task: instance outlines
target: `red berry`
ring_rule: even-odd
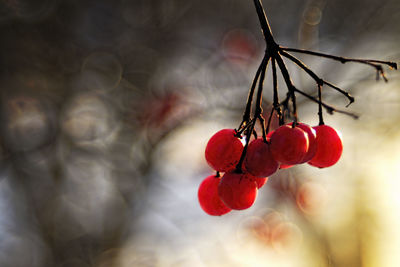
[[[246,209],[250,207],[254,202],[256,198],[258,189],[257,188],[257,184],[250,175],[243,173],[229,172],[224,174],[218,187],[218,193],[221,199],[226,205],[228,207],[232,209],[239,210]]]
[[[300,163],[306,154],[308,150],[308,141],[307,134],[303,130],[298,127],[293,128],[287,125],[283,125],[274,131],[271,137],[270,143],[271,141],[270,149],[273,156],[277,161],[284,164],[291,165]]]
[[[310,126],[306,124],[303,123],[299,123],[295,126],[300,128],[307,134],[308,140],[309,145],[308,150],[306,154],[300,163],[303,163],[307,162],[313,158],[315,154],[317,149],[316,134],[315,130]]]
[[[267,182],[268,181],[268,177],[258,177],[254,176],[249,173],[246,173],[247,177],[255,182],[256,182],[257,188],[258,189],[259,189],[264,186]]]
[[[200,185],[198,191],[198,199],[201,207],[207,214],[215,216],[219,216],[227,213],[231,211],[231,209],[227,207],[221,200],[218,194],[218,186],[221,179],[213,175],[212,175],[205,178]]]
[[[285,169],[293,167],[295,165],[282,164],[282,162],[279,166],[279,169]],[[269,142],[272,135],[274,132],[275,131],[272,131],[268,133],[267,135],[267,139]]]
[[[271,137],[274,132],[275,131],[270,131],[267,135],[266,137],[268,142],[269,142]]]
[[[295,165],[281,164],[280,165],[279,169],[287,169],[292,167]]]
[[[328,167],[333,165],[340,159],[343,149],[341,138],[338,133],[335,129],[329,126],[325,125],[321,125],[313,127],[316,132],[316,136],[317,150],[315,155],[308,163],[313,166],[321,168]]]
[[[279,167],[279,163],[272,157],[270,150],[270,146],[268,143],[264,142],[262,138],[257,138],[259,139],[254,140],[249,144],[244,162],[244,166],[246,171],[252,175],[258,177],[266,177],[271,175],[276,172]]]
[[[226,172],[234,169],[236,165],[239,161],[243,150],[243,145],[239,138],[236,137],[236,131],[233,129],[223,129],[214,134],[210,139],[207,144],[205,151],[205,157],[209,165],[214,169],[221,172]]]
[[[294,166],[295,165],[289,164],[285,164],[281,163],[280,165],[279,163],[279,169],[281,170],[285,169],[288,169]],[[274,132],[275,131],[272,131],[268,133],[267,136],[267,140],[270,141],[271,139],[271,137]]]
[[[257,185],[258,190],[259,189],[264,186],[267,182],[268,181],[268,177],[260,178],[261,177],[257,177],[254,179]]]

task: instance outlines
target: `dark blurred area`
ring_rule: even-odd
[[[389,83],[376,82],[374,69],[349,63],[344,65],[324,59],[299,55],[317,74],[349,90],[357,99],[349,109],[363,115],[357,122],[340,114],[326,117],[326,121],[342,131],[346,150],[340,163],[330,170],[318,170],[305,166],[282,170],[270,178],[267,185],[259,195],[256,205],[247,211],[216,218],[204,215],[197,202],[197,186],[211,171],[203,158],[205,144],[213,133],[222,128],[235,128],[240,122],[248,90],[265,48],[253,1],[235,0],[211,1],[176,0],[163,1],[153,0],[82,1],[74,0],[1,0],[0,8],[0,267],[10,267],[207,266],[400,266],[400,233],[396,227],[400,221],[399,177],[400,153],[399,115],[400,111],[400,77],[398,72],[386,69]],[[285,46],[303,48],[345,56],[400,61],[400,0],[263,0],[276,41]],[[308,124],[317,124],[317,106],[299,97],[299,116]],[[316,96],[315,84],[293,65],[288,65],[297,86]],[[333,91],[324,91],[325,100],[343,108],[347,100]],[[271,105],[272,84],[268,73],[265,89],[264,106]]]

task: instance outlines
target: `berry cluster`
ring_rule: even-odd
[[[321,125],[313,127],[303,123],[291,124],[281,126],[267,135],[265,140],[257,137],[248,143],[247,152],[241,141],[242,137],[239,132],[233,129],[223,129],[213,135],[206,146],[205,157],[210,166],[217,171],[217,175],[207,176],[200,185],[198,192],[198,198],[201,206],[205,212],[211,215],[223,215],[232,210],[240,210],[249,208],[255,201],[258,189],[262,187],[267,181],[269,176],[273,174],[280,168],[287,168],[297,164],[307,163],[313,166],[321,168],[332,166],[339,160],[343,148],[340,136],[331,126]],[[219,175],[220,171],[224,173],[221,179]]]
[[[254,0],[254,2],[266,44],[265,54],[258,68],[249,92],[243,118],[237,130],[231,129],[224,129],[216,133],[209,141],[206,147],[205,156],[208,163],[218,174],[207,177],[201,184],[198,191],[199,202],[204,211],[211,215],[222,215],[233,209],[240,210],[248,208],[254,203],[258,189],[266,183],[268,177],[280,169],[288,168],[297,164],[307,163],[312,166],[323,168],[334,165],[340,158],[343,148],[340,136],[335,129],[325,124],[323,118],[323,107],[330,114],[336,112],[345,114],[358,119],[358,116],[350,112],[338,109],[322,101],[322,87],[326,86],[344,95],[349,101],[349,105],[354,102],[354,98],[346,91],[320,77],[290,52],[306,54],[326,58],[344,63],[353,62],[367,65],[376,69],[377,79],[381,77],[387,81],[382,65],[387,65],[391,68],[397,69],[397,64],[392,62],[373,60],[346,58],[307,50],[283,47],[276,43],[272,34],[270,27],[260,0]],[[283,57],[296,65],[315,81],[318,91],[318,98],[308,94],[296,87],[293,83]],[[299,94],[318,104],[319,125],[314,127],[299,122],[297,113],[296,94]],[[272,66],[273,106],[266,126],[263,115],[262,101],[263,83],[269,62]],[[287,88],[286,99],[279,99],[277,78],[278,68],[281,73]],[[269,131],[272,117],[274,112],[278,115],[280,127],[273,131]],[[263,136],[258,137],[255,125],[259,122]],[[253,106],[253,97],[258,86],[256,101]],[[291,123],[285,124],[285,119],[290,119]],[[224,173],[220,179],[220,172]]]

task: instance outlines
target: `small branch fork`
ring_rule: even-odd
[[[322,97],[322,89],[324,85],[338,92],[346,97],[349,102],[347,107],[354,102],[354,97],[350,95],[347,91],[321,78],[304,63],[289,52],[305,54],[334,60],[344,64],[350,62],[364,64],[375,68],[378,81],[381,77],[385,82],[388,82],[383,66],[385,65],[392,69],[397,69],[397,64],[393,62],[377,60],[348,58],[323,53],[300,49],[284,47],[277,44],[273,37],[270,26],[262,5],[261,0],[253,0],[266,44],[265,54],[257,70],[248,94],[247,102],[242,121],[237,129],[237,136],[245,135],[246,141],[242,155],[240,160],[236,167],[237,171],[241,171],[241,168],[252,133],[257,138],[255,127],[256,122],[259,121],[262,131],[262,137],[264,142],[268,142],[267,136],[270,126],[272,116],[275,111],[279,118],[279,124],[283,126],[285,114],[289,114],[293,120],[293,126],[294,128],[298,121],[296,99],[296,93],[301,95],[318,104],[318,113],[320,126],[324,124],[322,108],[331,115],[335,112],[344,114],[357,119],[358,115],[348,111],[342,110],[323,102]],[[297,88],[292,81],[285,63],[282,57],[286,58],[308,74],[316,83],[318,91],[318,99]],[[265,120],[262,114],[262,94],[265,75],[269,61],[272,65],[273,87],[273,106],[268,119],[267,127],[265,127]],[[279,103],[277,75],[277,65],[287,87],[287,94],[285,99]],[[252,117],[253,97],[257,86],[258,86],[256,101]]]

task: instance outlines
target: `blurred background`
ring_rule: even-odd
[[[204,160],[204,148],[210,136],[221,128],[236,128],[241,121],[248,90],[265,49],[253,3],[249,0],[196,1],[192,0],[98,0],[94,1],[62,0],[1,0],[0,5],[0,117],[0,267],[26,267],[190,266],[295,266],[400,266],[400,72],[386,69],[389,82],[375,82],[375,69],[351,63],[345,65],[320,58],[297,55],[323,78],[349,90],[357,99],[348,109],[362,116],[358,120],[339,114],[325,116],[325,122],[342,132],[344,151],[341,159],[334,167],[318,169],[305,165],[278,171],[259,192],[255,205],[247,210],[216,217],[205,215],[197,201],[197,188],[201,181],[212,172]],[[343,56],[400,61],[400,2],[396,0],[263,0],[264,6],[277,42],[285,46],[310,49]],[[298,96],[300,120],[311,125],[318,124],[317,105]],[[316,84],[288,61],[289,70],[296,85],[311,95],[316,95]],[[347,104],[345,97],[324,87],[323,94],[325,101],[342,108]],[[268,114],[272,98],[271,73],[267,73],[263,105]],[[286,91],[280,78],[282,97]]]

